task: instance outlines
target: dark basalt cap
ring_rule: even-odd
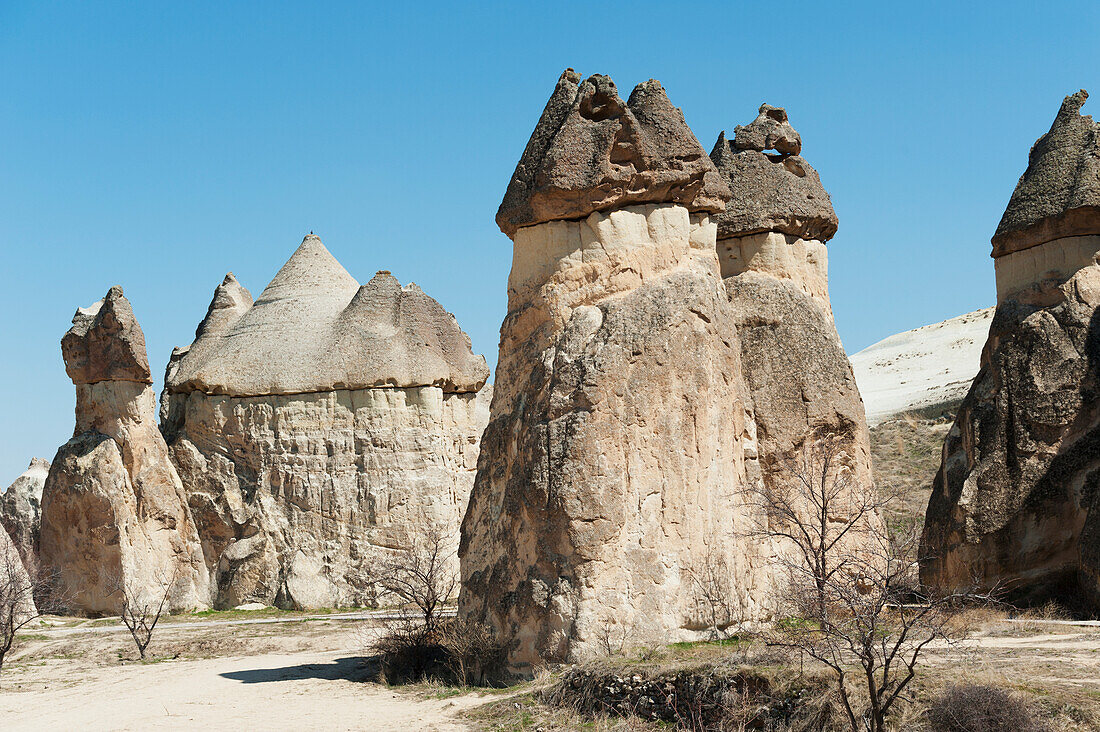
[[[728,141],[723,131],[709,156],[729,185],[732,195],[725,211],[711,218],[718,223],[718,239],[769,231],[777,231],[807,239],[829,240],[836,232],[839,222],[816,171],[800,156],[801,138],[791,125],[784,108],[763,104],[756,119],[748,125],[735,127],[734,141]]]
[[[1049,132],[1039,138],[1031,148],[1028,167],[1017,184],[992,240],[993,247],[992,256],[997,257],[1032,247],[1058,238],[1100,233],[1100,124],[1078,112],[1089,96],[1084,89],[1065,98]]]
[[[511,238],[518,228],[554,220],[582,218],[592,213],[641,203],[678,203],[692,211],[723,212],[730,194],[725,183],[684,120],[682,112],[671,104],[659,82],[653,79],[637,86],[624,103],[610,77],[595,75],[581,83],[579,74],[568,68],[560,77],[517,166],[496,217],[499,228]]]
[[[75,384],[90,384],[102,381],[129,381],[148,384],[152,383],[143,333],[135,317],[129,301],[125,298],[121,287],[114,285],[103,299],[86,308],[78,309],[72,320],[73,325],[61,339],[62,353],[67,373]]]

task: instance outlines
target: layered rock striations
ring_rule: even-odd
[[[58,450],[43,488],[41,509],[40,556],[42,566],[57,576],[63,598],[73,609],[94,614],[118,614],[124,590],[135,599],[156,600],[169,587],[167,610],[178,611],[207,607],[208,577],[199,540],[181,484],[156,421],[156,411],[143,334],[120,287],[112,287],[104,299],[77,312],[61,343],[66,369],[76,388],[76,425],[73,438]]]
[[[726,211],[711,217],[717,224],[717,251],[740,342],[742,367],[752,399],[760,463],[765,481],[775,483],[787,479],[785,466],[797,457],[806,439],[815,434],[848,435],[848,467],[857,481],[871,485],[869,438],[862,399],[833,321],[829,298],[826,241],[834,235],[839,223],[816,171],[801,156],[801,137],[790,124],[785,109],[764,104],[754,122],[737,128],[732,142],[722,132],[710,156],[733,192]]]
[[[212,600],[219,608],[254,602],[299,608],[365,604],[375,598],[367,569],[385,553],[408,547],[430,526],[456,538],[473,480],[481,433],[488,418],[488,368],[452,315],[412,283],[403,287],[386,271],[361,287],[312,234],[304,241],[255,301],[230,273],[218,289],[190,347],[176,350],[168,367],[162,405],[163,428],[187,492],[212,577]]]
[[[1068,604],[1100,608],[1100,294],[1100,211],[1097,207],[1098,171],[1098,125],[1078,112],[1087,95],[1083,91],[1066,98],[1049,132],[1038,140],[993,239],[999,298],[979,371],[947,437],[928,508],[922,543],[922,582],[938,588],[996,587],[1017,599],[1038,601],[1053,596]],[[1030,257],[1028,268],[1019,266],[1021,256]]]
[[[609,78],[596,75],[583,82],[569,69],[562,76],[517,167],[497,217],[500,228],[513,239],[513,256],[490,421],[483,438],[477,477],[462,528],[460,616],[488,623],[508,644],[512,669],[527,670],[539,662],[578,659],[595,653],[602,637],[629,637],[633,643],[688,637],[704,627],[686,577],[710,556],[721,559],[739,581],[734,599],[748,617],[761,613],[761,553],[736,538],[749,523],[742,501],[747,472],[745,443],[751,443],[734,316],[720,278],[710,213],[724,210],[729,190],[656,80],[639,85],[624,103]]]
[[[50,466],[49,462],[40,458],[33,458],[28,467],[6,490],[0,498],[0,527],[7,532],[26,567],[31,571],[36,571],[38,564],[38,549],[42,492]]]

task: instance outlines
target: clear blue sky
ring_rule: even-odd
[[[1036,137],[1047,130],[1063,96],[1084,86],[1100,95],[1100,3],[649,3],[412,3],[0,2],[0,240],[3,254],[0,380],[0,489],[34,456],[51,457],[72,432],[74,395],[58,347],[75,309],[101,298],[112,284],[122,284],[145,332],[157,384],[172,347],[189,343],[216,286],[229,269],[256,295],[310,229],[361,282],[381,268],[418,284],[457,316],[479,350],[494,364],[511,253],[492,219],[515,164],[561,69],[610,74],[624,94],[649,77],[660,79],[708,152],[720,130],[749,122],[761,101],[785,106],[836,207],[841,229],[830,245],[831,292],[837,323],[849,353],[896,332],[992,304],[994,296],[989,240]],[[1100,113],[1100,98],[1084,108]]]

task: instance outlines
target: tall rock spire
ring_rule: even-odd
[[[725,210],[726,186],[658,82],[641,83],[624,104],[610,78],[596,75],[581,83],[571,70],[561,77],[514,175],[496,221],[513,240],[513,260],[490,418],[483,438],[477,476],[462,529],[460,615],[490,624],[508,645],[510,666],[523,672],[540,663],[582,659],[597,652],[601,632],[623,633],[643,643],[695,638],[701,612],[684,588],[690,574],[710,557],[730,568],[729,591],[745,617],[760,617],[768,586],[757,570],[765,549],[738,543],[735,529],[751,512],[738,496],[749,478],[745,452],[752,441],[731,308],[720,280],[711,212]]]
[[[118,614],[125,594],[136,601],[157,603],[168,590],[167,610],[171,612],[209,607],[209,580],[199,538],[178,474],[169,459],[167,446],[156,424],[155,405],[143,334],[122,288],[115,286],[98,303],[78,310],[61,343],[67,371],[76,386],[76,425],[73,438],[59,449],[49,469],[41,500],[40,558],[44,567],[57,573],[63,594],[75,612]]]

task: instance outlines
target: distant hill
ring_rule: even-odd
[[[869,425],[876,425],[892,417],[909,412],[928,412],[933,408],[943,407],[945,412],[953,412],[967,391],[980,366],[980,358],[995,308],[990,307],[937,323],[896,334],[874,344],[850,357],[856,380],[864,402]]]

